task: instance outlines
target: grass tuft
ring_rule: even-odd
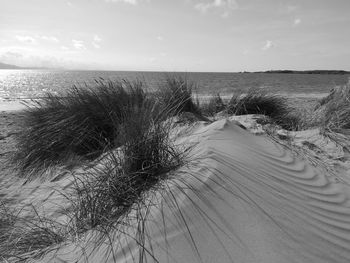
[[[318,118],[318,123],[320,124],[322,133],[332,139],[333,141],[349,150],[350,150],[349,138],[350,136],[350,82],[342,87],[334,88],[327,97],[322,99],[319,106],[316,111]]]
[[[73,202],[75,207],[74,211],[78,229],[83,232],[89,229],[103,226],[104,228],[109,225],[116,225],[129,213],[133,206],[143,200],[143,195],[151,189],[156,187],[162,180],[166,179],[170,171],[174,170],[182,164],[183,159],[183,155],[171,141],[170,135],[170,131],[173,125],[171,120],[163,121],[164,117],[159,115],[155,117],[153,112],[154,108],[150,103],[146,103],[140,111],[132,112],[120,128],[120,137],[123,142],[123,146],[113,151],[108,152],[104,159],[104,165],[95,167],[84,177],[76,180],[76,189],[77,197]]]
[[[204,115],[209,116],[216,116],[214,115],[226,109],[226,106],[221,97],[219,93],[216,94],[211,96],[208,101],[203,103],[201,106],[201,110]]]
[[[64,232],[64,227],[60,224],[54,221],[39,215],[34,207],[33,208],[34,215],[26,217],[21,216],[21,211],[16,211],[7,207],[3,204],[0,204],[0,259],[6,262],[22,262],[30,258],[34,258],[39,257],[43,253],[45,249],[53,245],[61,243],[65,240],[67,233]]]
[[[175,115],[185,112],[190,112],[194,114],[201,115],[200,110],[198,106],[194,101],[192,96],[192,92],[195,87],[195,83],[188,80],[179,76],[168,76],[166,79],[164,84],[160,86],[158,93],[158,98],[163,107],[168,109],[170,114]]]
[[[54,165],[65,163],[73,159],[91,160],[97,157],[104,151],[112,148],[121,143],[118,140],[118,128],[128,114],[136,109],[141,108],[147,95],[143,91],[141,82],[130,82],[125,80],[113,82],[100,79],[96,81],[96,87],[79,87],[75,86],[63,96],[49,94],[44,98],[27,108],[24,114],[23,130],[17,138],[17,145],[18,149],[13,161],[20,167],[22,172],[26,172],[42,170]]]
[[[350,129],[350,82],[346,85],[333,90],[323,101],[324,121],[324,128],[329,131],[340,132]]]
[[[287,99],[279,95],[270,93],[265,89],[255,88],[251,88],[245,93],[239,92],[235,93],[229,102],[227,108],[227,113],[236,115],[257,114],[262,114],[267,116],[274,122],[279,125],[283,128],[289,130],[294,130],[298,129],[299,122],[299,118],[297,114],[292,114],[292,108],[288,104]]]

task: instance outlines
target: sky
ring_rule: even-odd
[[[22,66],[93,70],[185,71],[224,72],[252,71],[286,69],[302,70],[315,69],[339,69],[350,70],[350,0],[0,0],[0,62]]]

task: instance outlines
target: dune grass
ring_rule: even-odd
[[[23,262],[30,258],[35,258],[40,256],[46,248],[60,243],[64,241],[67,235],[64,226],[52,220],[39,215],[34,207],[32,207],[34,214],[30,217],[25,217],[21,215],[21,210],[15,210],[5,206],[5,204],[0,204],[0,260],[7,262]]]
[[[14,157],[14,161],[21,170],[26,173],[34,171],[44,170],[51,166],[68,162],[73,159],[92,160],[98,156],[107,149],[110,149],[121,143],[118,140],[118,128],[129,112],[141,107],[146,97],[141,82],[118,81],[114,82],[101,80],[98,80],[95,87],[74,87],[67,92],[64,96],[49,94],[26,109],[24,115],[23,130],[17,138],[17,144],[18,150]]]
[[[164,121],[164,116],[152,114],[154,108],[150,103],[146,103],[139,111],[132,112],[120,128],[120,132],[119,136],[123,146],[117,150],[108,152],[104,158],[104,165],[95,167],[83,177],[76,180],[76,199],[72,201],[75,207],[74,216],[81,232],[98,227],[118,224],[119,220],[129,213],[131,208],[137,203],[142,202],[144,194],[151,189],[156,187],[162,180],[166,179],[170,171],[174,170],[182,164],[184,159],[184,153],[179,151],[177,147],[172,143],[170,136],[170,132],[173,125],[172,120]],[[168,112],[166,109],[161,112]]]
[[[350,133],[350,82],[342,87],[337,88],[332,90],[328,96],[320,101],[320,105],[316,111],[318,118],[318,122],[321,127],[322,133],[330,138],[335,142],[340,145],[350,150],[350,145],[349,141]]]
[[[203,114],[203,115],[212,117],[216,114],[226,109],[227,106],[226,106],[221,97],[219,93],[215,94],[213,94],[209,99],[208,101],[204,101],[200,107]]]
[[[340,87],[332,92],[330,94],[325,100],[323,104],[324,106],[324,128],[329,131],[339,132],[350,129],[350,83],[349,83],[343,87]]]
[[[192,92],[196,87],[195,83],[183,77],[179,76],[167,76],[164,84],[162,84],[159,88],[157,95],[159,102],[164,106],[162,107],[167,109],[171,115],[177,115],[184,112],[189,112],[197,115],[201,115],[200,109],[198,105],[194,100],[192,96]]]
[[[288,104],[287,99],[279,95],[271,93],[266,89],[256,88],[252,88],[245,92],[235,92],[228,104],[227,109],[227,113],[236,115],[257,114],[261,114],[267,116],[275,123],[279,125],[283,128],[289,130],[299,130],[299,117]]]
[[[135,206],[142,206],[143,198],[150,190],[154,189],[176,169],[183,163],[186,151],[180,151],[172,141],[171,134],[174,123],[173,114],[188,110],[193,110],[184,97],[171,96],[176,101],[168,101],[168,105],[159,96],[153,97],[145,93],[140,82],[106,82],[101,80],[97,82],[97,87],[73,88],[63,97],[52,94],[40,101],[35,103],[35,107],[26,109],[22,135],[17,138],[18,152],[15,161],[23,171],[43,169],[66,162],[73,156],[78,156],[88,161],[100,156],[84,173],[75,177],[75,190],[73,196],[66,196],[73,205],[66,216],[71,219],[69,229],[74,229],[74,234],[81,234],[92,229],[108,229],[122,224],[125,218]],[[13,241],[7,238],[9,246],[15,246],[17,233],[33,233],[33,237],[39,241],[52,238],[46,242],[46,247],[63,241],[53,225],[49,228],[53,232],[46,232],[47,222],[42,218],[43,227],[35,221],[22,227],[18,226],[19,216],[13,228]],[[31,246],[30,241],[22,240],[39,252],[40,247]]]

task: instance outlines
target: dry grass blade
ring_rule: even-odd
[[[23,261],[29,258],[34,258],[40,256],[48,248],[53,245],[61,243],[67,238],[68,232],[66,232],[66,227],[52,220],[39,215],[35,208],[32,207],[34,214],[32,217],[21,217],[21,210],[17,211],[9,208],[2,204],[0,210],[0,254],[3,259],[13,262]]]

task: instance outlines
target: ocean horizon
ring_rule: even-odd
[[[174,75],[183,77],[194,83],[196,88],[194,92],[202,96],[218,93],[224,96],[229,95],[238,90],[246,90],[250,88],[266,88],[272,92],[288,96],[311,97],[321,97],[328,93],[332,88],[344,85],[348,82],[350,75],[314,74],[260,73],[241,73],[219,72],[166,72],[144,71],[101,71],[79,70],[19,69],[11,70],[0,70],[0,99],[5,100],[28,99],[38,98],[43,96],[47,93],[62,94],[74,85],[79,86],[91,86],[96,84],[95,80],[102,79],[112,81],[126,79],[132,81],[140,80],[144,82],[149,90],[155,90],[165,81],[166,77]]]

